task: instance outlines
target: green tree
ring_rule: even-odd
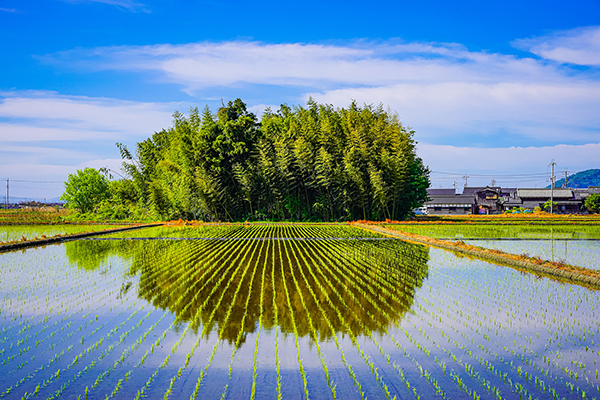
[[[594,213],[600,213],[600,194],[592,194],[586,198],[584,204],[586,209]]]
[[[75,174],[69,174],[68,179],[64,184],[65,190],[60,199],[66,201],[69,207],[73,207],[84,213],[93,211],[95,206],[109,197],[109,182],[106,176],[107,170],[103,168],[99,170],[92,168],[86,168],[83,170],[77,170]]]
[[[543,204],[542,208],[547,211],[550,211],[550,199],[549,199]],[[557,205],[557,202],[553,201],[552,204],[552,209],[555,209]]]
[[[396,114],[385,110],[383,106],[358,106],[354,101],[348,109],[318,104],[310,98],[305,107],[281,105],[278,111],[265,110],[260,123],[239,98],[213,113],[206,107],[202,113],[193,107],[187,117],[179,112],[174,113],[172,126],[137,144],[134,155],[118,143],[124,161],[123,170],[129,175],[138,203],[136,207],[149,209],[155,217],[165,219],[243,220],[257,218],[309,220],[403,219],[426,200],[429,183],[429,171],[417,156],[414,132],[405,128]]]

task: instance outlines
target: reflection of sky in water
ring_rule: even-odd
[[[529,239],[536,238],[559,239],[563,238],[576,239],[600,239],[600,225],[560,225],[556,224],[546,225],[536,224],[532,225],[516,224],[458,224],[403,224],[387,225],[388,228],[429,236],[440,238],[502,238]]]
[[[33,375],[9,395],[19,398],[47,379],[51,383],[37,397],[50,397],[64,384],[66,398],[76,398],[97,382],[90,398],[104,398],[120,386],[117,397],[132,398],[150,381],[149,399],[162,399],[173,380],[172,398],[191,398],[202,375],[198,398],[249,398],[253,387],[257,398],[277,398],[278,374],[282,399],[303,399],[306,393],[300,365],[306,376],[306,388],[311,398],[331,398],[333,384],[339,399],[361,399],[349,367],[367,398],[386,398],[381,382],[385,383],[393,398],[438,398],[440,389],[447,398],[494,398],[487,385],[499,390],[502,398],[519,398],[514,385],[518,383],[535,399],[549,396],[538,388],[540,379],[566,399],[572,394],[567,382],[592,398],[598,394],[594,360],[598,358],[600,294],[575,285],[569,285],[435,249],[407,246],[404,253],[394,252],[395,242],[351,243],[240,241],[230,242],[104,241],[81,241],[0,255],[0,327],[5,330],[0,340],[1,358],[16,357],[1,368],[0,393],[29,374]],[[226,273],[200,278],[203,271],[217,271],[218,266],[247,269],[246,277],[239,281]],[[211,294],[223,297],[219,303],[207,302],[199,324],[188,317],[187,304],[196,310]],[[324,335],[339,315],[346,322],[335,322],[335,335]],[[245,326],[240,347],[234,344],[243,322]],[[230,252],[219,262],[218,253],[230,246]],[[30,317],[8,318],[25,309]],[[578,373],[578,380],[565,372],[565,367]],[[73,365],[74,356],[91,350]],[[248,250],[246,262],[234,261]],[[261,288],[264,311],[260,319]],[[315,343],[310,323],[319,337]],[[333,306],[325,307],[328,298],[333,300]],[[299,335],[294,334],[292,315]],[[530,381],[516,369],[533,377]],[[60,367],[60,377],[51,378]],[[373,329],[361,332],[360,325]],[[382,380],[375,378],[375,367]],[[48,298],[53,310],[45,305]]]
[[[5,242],[19,240],[23,237],[28,239],[39,238],[43,235],[49,237],[60,234],[71,234],[83,232],[96,231],[121,227],[123,225],[0,225],[0,240]]]
[[[532,257],[537,256],[545,260],[556,261],[564,261],[569,264],[588,268],[598,270],[600,269],[600,240],[500,240],[496,241],[492,240],[465,240],[465,243],[477,246],[496,249],[510,253],[517,254],[521,254],[525,253]]]

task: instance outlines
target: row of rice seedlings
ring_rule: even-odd
[[[238,259],[240,259],[237,267],[229,278],[225,288],[222,292],[220,297],[203,331],[210,327],[212,319],[217,311],[222,300],[233,278],[241,268],[244,261],[251,247],[245,246],[246,250],[242,253],[237,253],[237,257],[231,263],[227,271],[233,266]],[[144,387],[138,391],[137,399],[143,396],[145,392],[150,385],[151,380],[154,380],[158,374],[167,364],[170,357],[176,349],[177,343],[172,349],[171,353],[166,358],[161,365],[149,379]],[[227,273],[223,273],[220,279],[206,298],[204,303],[197,310],[196,315],[199,315],[202,310],[227,276]],[[170,385],[165,394],[165,398],[168,399],[172,392],[173,386],[187,365],[187,363],[179,369],[176,376],[172,377],[170,381]],[[199,345],[203,335],[201,334],[196,342],[192,347],[186,358],[188,360],[192,357],[196,349]],[[248,269],[249,263],[241,274],[240,282],[233,297],[235,298],[243,281],[243,279]],[[210,365],[210,362],[219,343],[218,341],[214,347],[213,352],[209,361],[205,367],[203,376]],[[232,304],[229,309],[226,318],[227,320],[231,312]],[[219,332],[220,339],[224,325]],[[181,337],[182,339],[187,332],[187,329]],[[188,327],[192,324],[190,323]]]
[[[365,394],[362,390],[361,386],[352,367],[348,362],[338,340],[337,333],[321,304],[317,296],[304,273],[302,268],[298,268],[301,274],[307,288],[311,294],[313,300],[321,313],[318,319],[323,319],[326,323],[335,342],[337,350],[340,352],[341,359],[348,370],[349,375],[352,380],[355,387],[362,398],[365,398]],[[309,267],[309,271],[314,279],[316,286],[320,289],[320,293],[326,298],[328,304],[337,314],[339,321],[343,321],[344,319],[339,310],[334,305],[327,293],[327,292],[315,277],[311,269]],[[322,359],[323,368],[326,374],[332,393],[332,397],[336,398],[335,386],[331,384],[327,368],[323,357]],[[305,263],[305,265],[308,265],[307,261],[302,252],[299,252]],[[318,339],[314,338],[315,343],[318,343]],[[307,314],[309,310],[305,307]],[[313,336],[316,337],[316,332]]]
[[[521,356],[520,359],[523,360],[524,364],[524,367],[528,365],[532,365],[535,366],[535,361],[530,359],[526,356]],[[495,326],[497,327],[499,323],[498,324],[495,320],[494,322]],[[541,368],[538,363],[538,365],[537,369],[539,370]],[[548,371],[546,368],[546,376],[548,375]],[[529,380],[534,380],[534,382],[537,382],[537,378],[535,381],[533,378]],[[505,345],[504,348],[506,348]],[[544,372],[542,371],[541,371],[542,373]],[[512,368],[512,363],[511,366]],[[474,329],[476,329],[475,327]],[[493,352],[492,354],[494,354]],[[462,310],[461,311],[462,313]],[[457,313],[458,315],[458,312]],[[485,322],[485,319],[484,320]],[[514,353],[514,350],[513,351]]]
[[[366,364],[370,369],[379,385],[385,393],[387,399],[390,397],[389,389],[384,382],[377,369],[375,368],[373,363],[360,346],[352,329],[346,322],[344,318],[340,316],[340,320],[345,326],[354,346],[356,346],[358,352],[361,356]],[[318,269],[322,276],[324,281],[330,286],[331,292],[336,294],[338,298],[336,302],[346,309],[352,310],[352,308],[348,306],[340,294],[331,283],[328,278],[324,275],[322,270],[318,266],[319,263],[315,263],[316,268]],[[362,326],[363,330],[368,336],[371,332],[365,327],[361,318],[357,315],[356,321]],[[360,306],[360,302],[355,298],[351,290],[347,290],[345,293],[354,299],[357,305]],[[341,281],[334,275],[332,276],[344,287],[346,287],[345,283]],[[332,302],[331,304],[334,309],[338,311],[338,307]],[[359,293],[364,294],[364,291]],[[317,281],[316,277],[314,281]]]
[[[71,314],[71,315],[63,317],[60,322],[61,322],[60,328],[53,332],[48,335],[47,338],[52,338],[57,336],[60,332],[69,327],[73,323],[65,324],[67,325],[61,324],[66,320],[70,318],[74,313]],[[64,355],[64,351],[51,357],[52,362],[49,362],[48,367],[54,362]],[[37,368],[34,372],[34,374],[44,369],[44,363],[42,366]],[[56,347],[56,343],[52,343],[48,349],[52,349]],[[29,381],[32,375],[28,374],[28,379]],[[59,321],[55,321],[54,324],[57,325]],[[73,349],[73,345],[68,348]],[[60,357],[58,356],[60,353]],[[23,381],[23,379],[20,380]],[[38,343],[39,345],[39,340]]]
[[[190,397],[191,400],[195,399],[198,395],[199,390],[202,384],[207,372],[211,365],[215,354],[230,316],[240,289],[243,282],[243,278],[247,272],[250,263],[248,263],[242,274],[230,305],[227,311],[221,328],[218,333],[218,339],[213,347],[207,362],[201,371],[195,388]],[[202,334],[208,334],[207,330],[210,326],[210,324],[229,286],[233,280],[233,278],[237,273],[246,259],[248,253],[251,248],[254,248],[250,261],[254,257],[254,253],[256,250],[256,246],[252,245],[247,241],[244,245],[244,252],[238,252],[238,258],[241,257],[237,268],[231,276],[222,292],[220,297],[210,316],[209,321],[205,326]],[[201,334],[198,340],[194,345],[193,348],[188,357],[189,359],[200,342]],[[234,265],[237,259],[230,263],[228,270]],[[223,395],[225,395],[228,387],[229,386],[225,386]],[[202,311],[199,308],[197,315]],[[222,278],[225,279],[225,273]]]
[[[177,302],[181,302],[188,293],[196,290],[196,284],[203,281],[205,276],[212,272],[211,278],[205,281],[202,287],[197,290],[196,297],[201,291],[219,271],[218,267],[214,271],[209,264],[208,268],[185,268],[186,273],[180,275],[174,284],[177,287],[186,287],[184,293],[177,298]],[[163,332],[150,347],[138,362],[136,367],[140,368],[154,352],[154,349],[158,347],[169,331],[180,322],[180,317],[193,302],[188,302],[170,325]],[[190,329],[191,321],[186,327],[179,339],[172,348],[170,353],[160,366],[149,379],[144,387],[138,392],[138,396],[142,396],[161,370],[165,368],[171,356],[178,348]],[[175,265],[170,268],[177,271],[179,266],[185,266],[187,261],[197,253],[198,247],[204,248],[210,245],[202,242],[201,246],[194,246],[195,250]],[[127,382],[127,373],[125,377],[119,380],[111,393],[117,393],[122,387],[123,381]],[[216,253],[226,254],[226,249],[223,247],[216,249]],[[134,351],[129,351],[121,355],[123,359],[129,357]],[[148,332],[144,333],[144,340]]]
[[[258,268],[258,262],[252,262],[257,249],[258,247],[258,254],[260,255],[264,246],[265,241],[261,241],[260,246],[252,245],[253,251],[249,259],[248,265],[252,264],[254,265],[251,277],[249,281],[249,287],[244,309],[247,310],[249,302],[252,296],[252,288],[256,272]],[[242,318],[236,339],[234,343],[234,348],[231,355],[229,367],[228,372],[228,378],[231,382],[231,375],[235,356],[240,345],[240,341],[242,337],[244,330],[244,326],[247,314],[247,312],[245,312]],[[230,384],[226,384],[222,393],[222,398],[225,398]],[[231,310],[233,308],[237,293],[236,293],[233,300],[231,306]],[[238,289],[242,286],[241,281]],[[270,229],[268,229],[267,234],[269,233]]]
[[[107,343],[109,342],[103,339],[107,338],[102,338],[100,343],[97,341],[94,345],[90,346],[83,352],[75,356],[74,360],[71,364],[68,369],[91,354],[95,350],[97,350],[102,347],[102,343]],[[91,363],[92,367],[99,363],[100,360],[105,357],[114,349],[116,345],[122,343],[129,334],[129,332],[125,332],[125,333],[121,335],[121,339],[116,344],[108,345],[109,350],[111,351],[102,353],[99,358]],[[109,338],[119,330],[119,326],[123,327],[127,320],[120,325],[117,325],[114,329],[109,332],[108,337]],[[128,320],[132,319],[134,315],[141,311],[146,306],[142,306],[142,307],[132,314],[128,319]],[[73,381],[78,379],[82,376],[81,371],[74,377]],[[140,327],[145,318],[137,324],[137,327]],[[61,388],[61,393],[64,388],[64,384]],[[87,373],[87,369],[83,370]],[[151,313],[155,310],[153,309],[150,313]],[[121,312],[119,315],[123,313]]]
[[[271,272],[272,297],[272,301],[274,316],[274,321],[273,321],[275,329],[275,351],[276,373],[276,378],[277,400],[282,400],[281,385],[280,360],[279,355],[279,333],[278,308],[276,300],[277,296],[275,280],[275,244],[273,243],[271,254],[272,265]],[[281,259],[281,252],[279,248],[279,254]]]
[[[335,385],[332,383],[324,356],[322,355],[321,348],[319,344],[319,339],[316,332],[309,309],[306,305],[299,283],[295,276],[293,265],[299,265],[300,263],[296,255],[297,252],[293,251],[287,251],[286,247],[286,257],[288,262],[289,270],[296,288],[296,292],[306,313],[310,331],[317,351],[318,356],[320,359],[327,383],[332,395],[333,400],[336,396]],[[291,252],[294,260],[291,259],[290,254]],[[292,241],[292,247],[294,244]]]
[[[283,263],[280,263],[280,269],[284,292],[290,314],[290,319],[293,329],[294,338],[296,350],[298,364],[301,377],[303,382],[305,399],[309,400],[309,396],[306,373],[304,369],[300,352],[298,337],[298,332],[294,316],[294,311],[292,306],[288,289],[285,280],[285,272],[283,268]],[[281,254],[281,243],[279,243],[279,253],[280,259],[282,259]]]
[[[262,325],[264,309],[264,300],[265,278],[266,273],[268,265],[268,256],[270,247],[273,247],[273,242],[269,241],[267,246],[264,264],[262,270],[260,285],[259,313],[258,332],[256,336],[253,363],[252,381],[252,385],[250,399],[255,400],[256,396],[257,368],[258,361],[259,343],[260,338],[262,330]]]

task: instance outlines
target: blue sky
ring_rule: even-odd
[[[555,159],[558,171],[576,171],[600,167],[600,1],[407,2],[399,1],[309,1],[299,2],[72,0],[0,0],[0,179],[11,178],[11,197],[57,197],[62,191],[62,182],[78,168],[107,166],[118,171],[120,162],[115,142],[123,142],[131,146],[170,124],[172,112],[208,105],[215,111],[221,102],[240,97],[258,114],[267,106],[304,104],[310,95],[322,103],[345,107],[353,100],[369,104],[382,103],[398,113],[404,124],[415,130],[419,154],[432,171],[432,186],[452,187],[455,181],[460,192],[467,174],[469,186],[490,184],[493,179],[503,186],[540,187],[548,184],[550,161]]]

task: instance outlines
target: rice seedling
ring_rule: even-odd
[[[0,382],[0,398],[93,398],[150,397],[198,399],[203,397],[352,398],[600,398],[598,362],[600,326],[600,296],[595,292],[436,250],[391,239],[347,225],[275,224],[225,224],[157,227],[101,238],[0,255]]]

